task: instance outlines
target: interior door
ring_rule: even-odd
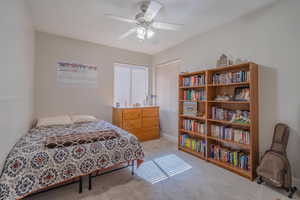
[[[160,108],[160,121],[161,133],[168,137],[170,137],[176,141],[177,141],[178,129],[178,77],[180,65],[180,61],[172,62],[157,66],[156,69],[156,85],[157,103]]]

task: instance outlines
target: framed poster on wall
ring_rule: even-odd
[[[63,62],[63,61],[57,63],[57,69],[56,67],[57,73],[57,82],[59,86],[68,87],[68,86],[73,87],[90,87],[94,88],[97,87],[98,81],[98,67],[93,65],[82,64],[71,62]]]

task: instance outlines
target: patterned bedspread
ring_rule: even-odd
[[[32,129],[18,141],[9,154],[6,161],[0,180],[0,200],[7,199],[20,199],[34,192],[50,186],[70,180],[77,177],[89,174],[94,171],[111,167],[121,163],[133,160],[143,160],[144,154],[143,148],[135,136],[105,121],[77,124],[66,126],[59,126],[44,128],[36,128]],[[46,137],[70,134],[77,134],[104,130],[115,130],[120,136],[118,138],[90,143],[60,148],[49,149],[45,145]]]

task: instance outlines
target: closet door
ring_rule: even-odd
[[[180,64],[182,62],[178,61],[176,62],[172,62],[162,65],[156,66],[156,85],[157,103],[160,108],[160,121],[161,133],[166,136],[168,136],[177,141],[178,129],[178,76]]]

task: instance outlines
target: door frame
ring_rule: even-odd
[[[154,79],[153,82],[152,88],[155,90],[153,91],[155,95],[158,95],[157,90],[157,72],[159,68],[162,68],[167,66],[171,64],[176,64],[178,63],[177,71],[178,73],[176,79],[178,83],[178,76],[180,72],[180,67],[182,64],[183,63],[181,59],[174,59],[176,60],[172,60],[158,64],[154,67],[153,74],[152,74]],[[173,143],[178,143],[178,137],[171,135],[166,132],[165,133],[161,131],[162,136],[169,140],[175,142]],[[176,93],[177,98],[178,98],[178,84],[176,84]],[[155,104],[158,105],[158,99],[159,97],[157,96]],[[178,115],[178,110],[179,110],[178,106],[176,107],[177,111],[177,117]],[[176,99],[175,100],[177,103],[178,99]],[[178,128],[178,126],[176,123],[176,127]]]
[[[157,69],[160,68],[165,67],[171,64],[180,63],[179,65],[181,65],[183,63],[181,58],[180,60],[179,58],[177,59],[171,60],[160,63],[155,65],[155,67],[154,67],[152,72],[153,82],[152,81],[153,94],[157,95],[157,75],[156,77]],[[178,71],[180,70],[179,68]],[[156,101],[155,103],[157,103]],[[177,86],[178,88],[178,85]]]

